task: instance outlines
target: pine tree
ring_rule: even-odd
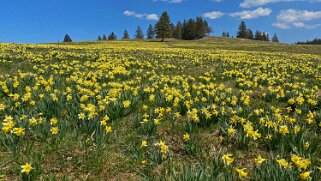
[[[187,38],[187,21],[184,19],[182,27],[182,39],[186,40]]]
[[[173,38],[175,30],[175,26],[172,22],[170,25],[170,34],[169,38]]]
[[[247,27],[244,21],[242,21],[239,27],[239,29],[237,33],[237,38],[248,38],[248,32]]]
[[[142,30],[140,26],[138,26],[136,30],[136,34],[135,35],[136,39],[144,39],[144,35]]]
[[[258,40],[262,40],[262,33],[260,31],[256,31],[255,36],[255,38],[253,39]]]
[[[316,45],[321,45],[321,39],[316,38],[314,39],[311,41],[312,40],[308,40],[305,42],[298,41],[296,44],[301,44]]]
[[[72,39],[71,38],[67,33],[64,38],[63,42],[72,42]]]
[[[264,41],[270,41],[269,34],[268,34],[264,32],[263,34],[262,32],[262,36],[261,40]]]
[[[191,40],[196,39],[196,24],[194,19],[190,18],[187,23],[187,40]]]
[[[171,22],[167,12],[165,12],[167,11],[163,12],[158,22],[156,23],[155,28],[156,33],[158,38],[161,38],[161,41],[164,41],[165,38],[169,38],[171,35]]]
[[[124,30],[123,39],[129,39],[129,34],[127,30],[126,29]]]
[[[261,41],[267,41],[267,36],[265,32],[263,32],[262,35]]]
[[[204,37],[206,33],[206,28],[208,27],[206,27],[204,22],[202,18],[203,17],[197,17],[195,23],[195,34],[196,38],[198,38],[199,39]]]
[[[274,35],[272,38],[272,42],[277,43],[279,43],[279,39],[278,36],[276,36],[275,32]]]
[[[207,36],[211,35],[209,34],[213,32],[213,28],[209,26],[206,20],[205,19],[204,23],[206,31],[205,30],[205,35]]]
[[[202,37],[207,36],[212,32],[212,28],[209,26],[207,22],[200,17],[197,17],[196,20],[191,18],[187,20],[184,20],[183,24],[180,22],[175,26],[174,37],[179,39],[190,40],[204,38]]]
[[[222,37],[230,37],[230,36],[229,32],[222,32]]]
[[[150,24],[147,31],[147,39],[153,39],[155,36],[155,32],[153,26]]]
[[[102,36],[102,40],[105,41],[107,40],[107,38],[105,34]]]
[[[270,36],[267,32],[265,36],[265,41],[270,41]]]
[[[111,33],[110,33],[109,37],[108,35],[108,40],[117,40],[117,38],[114,32],[113,32]]]
[[[98,39],[96,40],[101,41],[102,40],[100,35],[99,37],[98,35]]]
[[[182,39],[182,23],[179,21],[178,21],[176,26],[175,27],[174,32],[174,36],[173,37],[177,39]]]
[[[248,29],[248,38],[250,39],[254,39],[253,31],[250,29]]]

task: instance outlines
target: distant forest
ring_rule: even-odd
[[[321,45],[321,39],[316,38],[311,41],[307,40],[309,41],[304,42],[300,42],[300,41],[295,44],[299,44],[314,45]]]
[[[200,39],[204,37],[208,36],[213,32],[213,28],[209,26],[206,20],[201,17],[191,18],[183,21],[179,21],[175,24],[171,22],[170,18],[167,12],[165,11],[155,25],[150,24],[146,32],[146,38],[151,39],[160,38],[162,42],[167,38],[172,38],[186,40],[191,40]],[[243,20],[239,26],[238,30],[235,37],[238,38],[272,42],[279,43],[279,38],[275,33],[271,39],[269,34],[263,31],[258,30],[254,33],[249,27],[248,29],[246,24]],[[117,36],[113,31],[107,36],[104,34],[97,38],[98,41],[106,41],[117,40]],[[145,39],[142,27],[138,26],[133,37],[136,39]],[[295,43],[297,44],[321,45],[321,39],[316,39],[310,41],[300,42]],[[131,38],[127,30],[125,29],[123,34],[122,39],[129,39]],[[66,34],[63,42],[72,42],[70,35]],[[234,38],[234,36],[231,36],[229,32],[223,32],[221,36]]]

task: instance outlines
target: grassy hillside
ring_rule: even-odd
[[[182,40],[168,39],[167,42],[149,41],[152,46],[168,47],[173,48],[203,49],[212,49],[235,50],[253,51],[274,52],[279,52],[296,53],[321,55],[321,45],[293,45],[289,44],[275,43],[260,41],[253,40],[232,38],[218,37],[208,37],[206,38],[192,41],[188,40]],[[98,41],[71,43],[74,45],[82,45],[86,46],[91,45],[95,46],[100,45],[108,44],[124,46],[137,46],[136,42],[147,42],[138,40],[134,41],[130,40],[122,40],[120,41],[113,41],[103,42],[105,41],[97,42]],[[141,43],[137,45],[145,47],[149,45],[145,44]]]
[[[0,44],[0,180],[194,180],[267,180],[272,181],[321,180],[321,136],[321,98],[321,63],[321,46],[288,45],[227,38],[208,38],[194,41],[184,41],[172,40],[165,42],[133,41],[87,42],[29,45]]]
[[[215,48],[220,49],[233,50],[256,51],[280,52],[297,53],[313,54],[317,54],[320,55],[321,53],[320,52],[321,46],[317,45],[318,46],[304,45],[291,45],[287,44],[273,43],[261,41],[242,39],[231,38],[217,37],[210,37],[204,39],[188,42],[190,41],[182,42],[182,43],[179,41],[176,43],[173,42],[173,47],[195,48],[197,49],[199,48],[204,49],[202,48],[210,49]]]

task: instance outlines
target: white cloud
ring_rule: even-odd
[[[292,27],[299,28],[313,29],[321,26],[321,24],[308,25],[303,22],[319,19],[321,19],[321,11],[312,11],[302,10],[289,9],[285,10],[282,10],[277,17],[277,22],[272,24],[274,26],[281,29],[288,29]]]
[[[153,0],[154,2],[158,1],[167,2],[172,4],[179,3],[180,3],[184,0]]]
[[[278,20],[280,21],[287,22],[292,23],[290,22],[303,21],[308,21],[316,19],[320,19],[321,17],[321,11],[313,11],[301,10],[289,9],[287,10],[283,10],[277,17]]]
[[[146,17],[147,20],[156,20],[156,22],[159,18],[158,15],[153,13],[154,14],[148,14]]]
[[[260,7],[255,10],[251,11],[244,11],[232,13],[231,12],[230,16],[235,17],[240,17],[242,19],[253,19],[263,16],[267,16],[271,14],[272,12],[272,10],[268,8],[262,8]]]
[[[293,25],[298,28],[304,28],[306,26],[305,23],[301,22],[294,22]]]
[[[272,25],[277,28],[282,29],[288,29],[290,26],[289,25],[284,23],[276,22],[277,23],[273,23]]]
[[[130,16],[142,19],[151,20],[157,20],[159,19],[158,15],[154,13],[150,14],[143,14],[137,13],[134,11],[125,10],[123,14],[127,16]]]
[[[239,5],[242,7],[247,8],[260,6],[271,3],[282,2],[286,2],[293,1],[295,0],[245,0]]]
[[[201,15],[206,18],[212,19],[212,20],[220,18],[225,15],[223,14],[225,13],[223,13],[219,11],[214,11],[210,12],[204,13]]]
[[[297,1],[306,2],[321,2],[321,0],[244,0],[240,5],[241,7],[246,8],[255,7],[264,5],[272,3],[285,2]]]
[[[181,0],[163,0],[161,1],[172,3],[181,3],[183,1]]]

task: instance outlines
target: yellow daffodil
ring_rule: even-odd
[[[22,127],[18,128],[14,128],[13,131],[14,134],[19,137],[25,134],[24,129],[25,128],[20,128]]]
[[[186,141],[190,140],[190,135],[187,133],[186,132],[183,136],[183,140]]]
[[[225,164],[228,165],[232,164],[234,160],[232,157],[232,154],[226,154],[222,156],[222,158]]]
[[[228,128],[227,132],[229,136],[234,136],[232,135],[236,134],[236,129],[235,129],[231,127],[229,128]]]
[[[55,135],[59,133],[59,128],[57,127],[53,127],[50,129],[51,133],[51,134]]]
[[[280,125],[279,132],[279,133],[283,135],[288,134],[289,134],[289,131],[287,126],[285,125],[281,126]]]
[[[284,159],[278,159],[280,160],[276,160],[279,165],[284,168],[290,168],[290,164]]]
[[[240,177],[247,177],[248,175],[248,173],[244,171],[245,169],[246,168],[240,169],[237,168],[235,169],[237,173],[238,173]]]
[[[124,108],[128,108],[131,104],[132,103],[128,100],[124,101],[123,100],[123,104]]]
[[[299,176],[301,180],[308,180],[309,179],[312,172],[313,171],[306,171],[308,172],[301,173]]]
[[[112,132],[112,127],[111,126],[107,126],[105,127],[105,131],[108,135],[108,133]]]
[[[147,141],[146,140],[142,140],[140,147],[141,148],[149,146],[148,145]]]
[[[265,161],[267,160],[263,158],[260,156],[259,156],[253,160],[256,162],[254,163],[261,164]]]
[[[51,119],[50,120],[50,125],[56,125],[58,123],[58,119],[57,118],[53,118]]]
[[[31,164],[30,163],[26,163],[26,164],[21,166],[21,170],[22,168],[21,173],[29,174],[30,172],[33,168]]]

